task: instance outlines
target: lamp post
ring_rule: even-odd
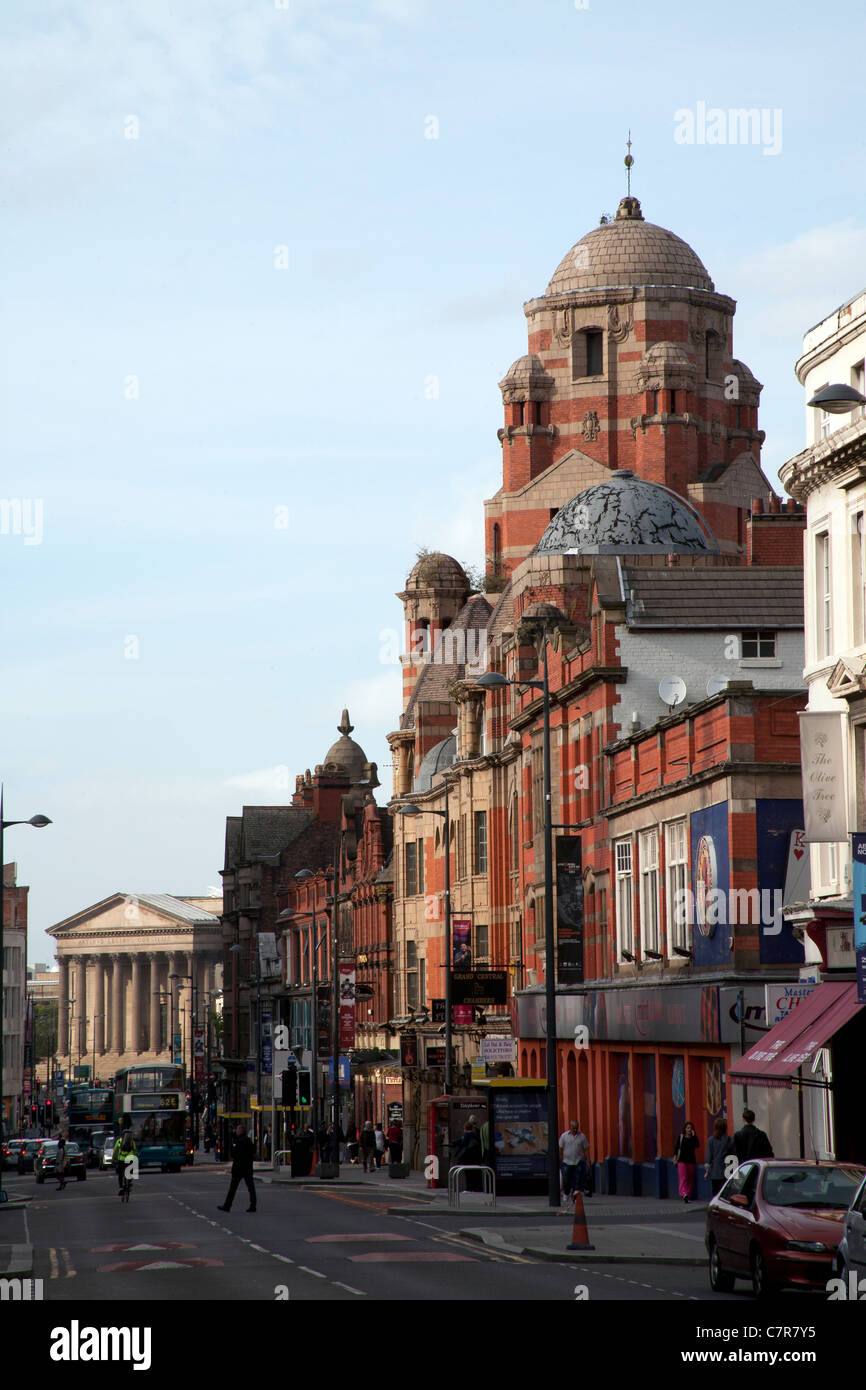
[[[92,1057],[91,1086],[95,1085],[95,1067],[96,1045],[96,1034],[95,1023],[99,1020],[104,1019],[105,1014],[94,1014],[93,1019]]]
[[[16,825],[28,824],[36,828],[42,828],[52,823],[49,818],[42,815],[36,815],[25,821],[6,821],[3,816],[3,788],[0,784],[0,1152],[3,1144],[3,1069],[4,1065],[3,1050],[3,981],[5,906],[4,897],[5,875],[4,844],[4,830]],[[0,1160],[0,1204],[7,1200],[2,1184],[3,1165]]]
[[[559,1206],[560,1190],[558,1156],[558,1090],[556,1044],[556,974],[552,871],[552,812],[550,744],[550,701],[546,633],[542,640],[543,681],[510,680],[499,673],[488,672],[476,680],[476,685],[487,691],[512,686],[526,686],[543,691],[543,767],[544,837],[543,867],[545,891],[544,919],[545,951],[546,1042],[547,1069],[546,1082],[548,1135],[548,1200],[551,1207]]]
[[[398,814],[413,817],[427,813],[444,818],[445,859],[445,941],[444,945],[445,993],[445,1073],[444,1094],[449,1095],[453,1094],[452,1048],[452,958],[450,859],[450,822],[448,792],[448,781],[444,781],[444,810],[418,807],[413,802],[398,808]]]
[[[198,1007],[198,994],[194,974],[171,973],[168,979],[189,980],[191,987],[190,991],[189,1030],[189,1050],[190,1062],[189,1079],[190,1106],[194,1143],[198,1144],[198,1127],[197,1112],[195,1108],[194,1047],[194,1040],[193,1036]]]
[[[808,406],[833,414],[844,414],[852,412],[859,406],[866,405],[866,397],[852,386],[840,383],[832,383],[822,388],[808,403]]]

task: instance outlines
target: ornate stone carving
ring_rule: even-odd
[[[713,414],[711,418],[711,439],[714,444],[719,444],[721,440],[721,425],[719,415]]]
[[[646,428],[647,416],[643,414],[631,417],[630,422],[632,436],[636,441],[637,428],[641,429],[642,434],[646,435]]]
[[[572,319],[571,310],[566,307],[561,313],[556,316],[555,325],[555,334],[557,341],[563,344],[570,342],[572,331]]]
[[[583,437],[586,442],[595,442],[599,434],[599,424],[597,412],[593,411],[587,411],[584,416],[583,423]]]
[[[633,314],[630,306],[621,317],[619,307],[615,304],[611,304],[608,308],[608,325],[611,336],[616,343],[622,342],[629,334],[633,325]]]

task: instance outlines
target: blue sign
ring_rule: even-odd
[[[857,968],[858,1002],[866,1005],[866,833],[855,831],[852,835],[852,884],[854,943]]]
[[[172,1062],[176,1065],[182,1065],[182,1042],[181,1035],[178,1034],[173,1036],[173,1049]]]
[[[348,1057],[341,1056],[339,1060],[339,1079],[341,1087],[348,1087],[350,1083],[350,1062]],[[328,1077],[329,1083],[333,1084],[334,1074],[333,1058],[328,1058]]]

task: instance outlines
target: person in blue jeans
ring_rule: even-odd
[[[586,1191],[587,1186],[588,1166],[587,1160],[589,1145],[587,1136],[581,1131],[578,1119],[569,1122],[569,1128],[559,1138],[563,1191],[564,1198],[568,1200],[576,1191]]]

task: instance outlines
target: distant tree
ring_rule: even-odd
[[[51,1058],[56,1054],[58,1029],[58,1000],[39,1001],[34,1004],[34,1064]]]

